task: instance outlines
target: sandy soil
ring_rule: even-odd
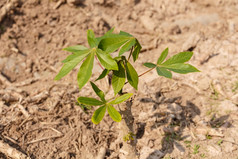
[[[181,51],[193,51],[194,55],[190,63],[197,67],[202,72],[185,75],[174,74],[173,80],[157,77],[156,72],[152,72],[140,79],[139,88],[137,92],[129,87],[126,89],[135,93],[134,103],[132,111],[135,118],[138,156],[141,159],[156,159],[209,158],[238,159],[238,153],[238,30],[238,0],[148,0],[144,1],[136,0],[79,0],[73,1],[41,0],[16,1],[1,0],[0,29],[0,125],[0,146],[5,144],[17,154],[35,159],[93,159],[104,153],[105,158],[113,159],[119,158],[120,145],[116,144],[118,132],[117,123],[113,122],[107,115],[99,125],[93,125],[90,119],[93,112],[86,114],[75,104],[75,99],[79,96],[94,96],[89,84],[79,91],[77,87],[76,78],[77,68],[60,81],[52,80],[62,66],[61,61],[69,54],[61,49],[70,45],[81,44],[87,46],[86,35],[87,29],[93,29],[98,37],[114,26],[117,31],[123,30],[130,33],[139,39],[143,47],[143,51],[140,55],[138,62],[134,65],[140,73],[147,69],[141,65],[145,62],[154,62],[164,48],[169,47],[170,56]],[[0,152],[0,158],[10,158],[6,152],[1,147]],[[107,89],[106,82],[99,82],[99,87]],[[6,14],[2,14],[7,6],[14,2]],[[97,77],[99,73],[95,68],[93,78]]]

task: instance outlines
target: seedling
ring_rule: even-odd
[[[212,136],[207,133],[206,135],[206,139],[210,140],[211,138],[212,140]]]
[[[125,142],[129,142],[133,140],[134,140],[134,139],[136,135],[131,132],[128,133],[128,134],[123,137],[123,139]]]
[[[185,143],[187,148],[191,147],[191,141],[186,140],[186,141],[183,142]]]
[[[172,72],[183,74],[194,72],[199,72],[199,70],[186,62],[190,60],[193,54],[192,52],[181,52],[165,60],[168,54],[168,48],[165,49],[159,57],[156,63],[148,62],[143,65],[149,68],[146,72],[139,75],[131,63],[136,61],[138,59],[141,48],[142,48],[138,40],[130,34],[122,31],[117,34],[113,33],[114,29],[112,29],[100,37],[95,37],[93,30],[87,30],[87,37],[89,48],[79,45],[68,47],[62,50],[64,50],[72,53],[67,58],[62,61],[64,65],[54,79],[59,80],[66,75],[80,63],[82,63],[78,72],[77,79],[78,85],[80,90],[86,83],[88,83],[92,74],[94,63],[94,59],[96,59],[102,69],[102,72],[96,80],[100,80],[111,74],[111,82],[114,93],[113,97],[106,98],[106,94],[92,81],[90,81],[93,90],[99,98],[98,99],[89,97],[80,97],[76,100],[84,111],[93,107],[98,107],[94,112],[92,116],[92,122],[95,124],[99,124],[102,120],[107,110],[109,115],[114,121],[119,122],[123,119],[128,120],[128,118],[124,118],[128,115],[123,111],[118,112],[115,106],[127,101],[133,94],[123,92],[124,86],[128,83],[135,89],[137,90],[140,77],[155,69],[158,75],[172,79]],[[133,135],[126,136],[126,135],[134,132],[126,132],[124,136],[128,137],[128,139],[134,138]],[[129,55],[128,57],[124,56],[126,51],[130,51]],[[133,121],[124,121],[127,123],[131,123],[133,126]],[[117,53],[119,54],[115,57],[113,54]],[[131,127],[125,124],[124,124],[125,127]]]
[[[220,147],[223,142],[223,140],[221,138],[217,143]]]
[[[203,158],[204,158],[207,156],[203,153],[199,155]]]
[[[195,143],[193,150],[193,154],[198,154],[199,152],[200,145],[196,145]]]
[[[191,141],[187,140],[185,140],[184,143],[187,144],[191,144]]]

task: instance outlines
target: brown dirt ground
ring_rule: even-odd
[[[151,72],[140,79],[139,88],[137,93],[128,86],[127,90],[136,93],[132,110],[134,115],[137,127],[137,148],[140,159],[154,159],[209,158],[238,159],[238,153],[238,31],[238,0],[148,0],[144,1],[120,0],[83,0],[77,5],[69,5],[69,1],[57,7],[57,0],[30,0],[17,3],[6,15],[0,25],[0,115],[0,141],[9,145],[18,151],[26,154],[33,159],[95,159],[101,150],[106,150],[105,157],[110,159],[118,158],[121,146],[114,144],[118,134],[117,123],[113,122],[107,115],[99,125],[94,125],[90,120],[92,113],[86,114],[75,104],[75,99],[79,96],[93,96],[91,88],[87,84],[80,92],[77,87],[76,78],[77,69],[58,82],[53,80],[62,65],[61,61],[67,56],[67,52],[61,51],[64,47],[77,44],[87,45],[86,36],[87,29],[93,29],[98,37],[114,26],[117,31],[122,30],[130,33],[139,39],[143,47],[143,51],[140,55],[138,63],[134,65],[140,73],[147,69],[141,65],[145,62],[154,62],[164,48],[169,47],[170,55],[182,51],[193,51],[194,55],[190,63],[200,69],[200,73],[184,75],[174,74],[173,80],[157,77],[156,72]],[[11,0],[0,0],[1,11]],[[107,89],[106,82],[97,83],[102,89]],[[10,158],[3,153],[0,148],[0,158]],[[93,78],[97,77],[99,73],[95,68]],[[22,106],[26,112],[22,111]]]

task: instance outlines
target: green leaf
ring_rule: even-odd
[[[183,52],[179,53],[173,56],[167,60],[162,64],[160,65],[169,65],[177,63],[183,63],[189,61],[193,54],[193,52]]]
[[[93,30],[89,29],[87,32],[87,37],[89,46],[92,48],[99,46],[98,45],[98,41],[95,37]]]
[[[117,122],[120,122],[122,118],[121,115],[112,105],[108,104],[107,107],[108,113],[113,120]]]
[[[134,50],[132,54],[134,62],[137,60],[142,47],[141,46],[138,40],[136,38],[136,44],[135,42]]]
[[[94,57],[95,53],[91,53],[86,59],[81,66],[79,71],[78,74],[77,79],[79,87],[80,90],[86,83],[87,83],[90,78],[92,74],[92,72],[94,61]]]
[[[126,35],[113,34],[113,37],[102,39],[99,44],[99,48],[106,52],[111,53],[117,50],[118,49],[130,39],[132,37],[124,36]]]
[[[60,62],[65,63],[72,60],[73,59],[79,56],[80,55],[74,54],[70,54],[72,55],[66,56],[68,57]]]
[[[93,106],[97,106],[102,105],[105,103],[94,98],[84,97],[80,97],[76,100],[80,103],[86,105]]]
[[[152,63],[144,63],[143,65],[149,68],[153,68],[157,66],[156,65]]]
[[[114,57],[113,59],[118,62],[118,61],[122,60],[122,57],[124,56],[116,56],[118,57]]]
[[[164,66],[160,66],[166,68],[174,72],[182,74],[186,74],[192,72],[200,72],[198,69],[193,66],[189,64],[180,63],[177,63],[173,64]]]
[[[72,52],[73,53],[79,51],[89,49],[82,45],[74,45],[76,46],[72,46],[62,49],[65,51]]]
[[[76,65],[80,63],[91,51],[90,49],[86,49],[88,50],[84,50],[80,51],[80,54],[74,55],[73,53],[72,57],[70,54],[65,60],[65,63],[57,75],[56,74],[55,80],[59,80],[60,79],[66,75],[75,67],[76,67]]]
[[[107,106],[106,108],[105,104],[104,106],[102,106],[95,111],[92,117],[92,119],[91,119],[94,124],[99,124],[100,122],[103,118],[105,114]]]
[[[130,98],[133,94],[132,93],[128,93],[126,94],[125,94],[121,96],[118,97],[109,103],[110,104],[118,104],[123,102]]]
[[[110,71],[106,69],[103,70],[103,71],[96,80],[96,81],[101,79],[105,77],[105,76],[109,74]]]
[[[104,92],[97,87],[93,82],[90,82],[92,87],[94,91],[100,98],[104,103],[106,102]]]
[[[170,78],[171,80],[172,76],[172,73],[166,69],[161,67],[156,67],[156,68],[158,75],[166,77],[166,78]]]
[[[131,86],[135,88],[137,91],[138,81],[138,75],[136,71],[132,65],[126,60],[126,64],[125,66],[127,75],[127,79]]]
[[[123,63],[121,60],[119,63],[118,61],[118,66],[119,70],[117,71],[113,71],[112,80],[112,86],[114,90],[114,94],[116,95],[123,87],[125,83],[125,70],[122,64]]]
[[[168,48],[166,48],[161,54],[157,61],[157,64],[160,64],[164,61],[168,54]]]
[[[98,58],[98,59],[100,62],[106,69],[111,70],[118,70],[118,67],[116,61],[110,56],[111,55],[105,52],[100,49],[96,49],[96,54]]]
[[[125,43],[121,48],[119,52],[119,56],[120,56],[130,49],[131,49],[132,46],[134,46],[136,41],[135,38],[132,37],[132,38]]]
[[[107,38],[111,37],[112,36],[116,34],[111,33],[114,31],[114,27],[112,28],[103,35],[104,36],[98,37],[96,38],[99,43],[100,43],[101,40]]]
[[[67,58],[60,62],[65,63],[72,60],[73,59],[81,55],[86,54],[84,53],[92,50],[90,49],[84,49],[86,50],[82,50],[76,51],[72,54],[68,56],[67,57]]]
[[[122,31],[120,31],[119,35],[124,35],[132,37],[132,35],[126,32]]]

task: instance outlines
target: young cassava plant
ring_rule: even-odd
[[[84,110],[90,109],[92,106],[97,107],[92,116],[92,122],[95,124],[99,124],[102,120],[107,110],[109,115],[112,119],[120,124],[121,137],[126,141],[123,146],[125,151],[127,152],[127,158],[135,158],[136,156],[133,127],[134,119],[131,112],[131,104],[128,99],[134,94],[130,93],[123,93],[123,88],[128,82],[133,88],[138,89],[139,77],[155,69],[158,75],[168,78],[172,78],[172,72],[183,74],[200,71],[193,66],[185,62],[189,61],[193,54],[192,52],[181,52],[165,60],[168,54],[168,48],[165,49],[158,58],[155,64],[150,62],[143,64],[150,69],[139,75],[131,63],[136,61],[138,59],[141,48],[142,48],[138,40],[130,34],[122,31],[117,34],[113,32],[115,29],[111,29],[101,37],[95,37],[93,30],[87,30],[87,37],[89,48],[81,45],[71,46],[64,49],[64,50],[72,53],[67,58],[62,61],[63,66],[55,78],[55,80],[59,80],[66,75],[80,63],[82,63],[78,72],[77,79],[79,90],[89,81],[92,74],[95,59],[98,60],[100,66],[103,69],[101,75],[95,80],[101,80],[107,76],[111,76],[111,84],[114,92],[114,96],[109,98],[105,98],[105,93],[96,86],[94,82],[90,81],[93,90],[99,98],[99,99],[88,97],[79,97],[77,100],[77,104]],[[130,51],[128,58],[123,54],[128,51]],[[119,105],[120,113],[116,110],[115,105]],[[111,54],[119,53],[116,57]]]

